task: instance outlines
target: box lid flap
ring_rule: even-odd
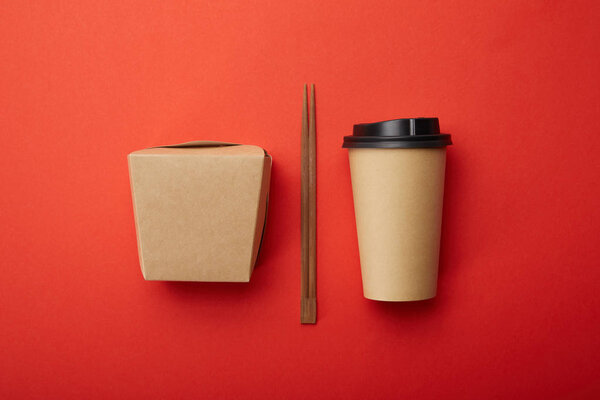
[[[258,146],[233,143],[216,141],[192,141],[178,144],[155,146],[132,152],[129,156],[140,155],[166,155],[171,154],[175,155],[179,154],[183,151],[190,151],[204,155],[223,156],[252,156],[250,157],[263,156],[270,157],[265,149]]]
[[[234,146],[238,146],[241,144],[234,143],[215,141],[190,141],[185,143],[169,145],[154,146],[150,148],[180,148],[201,147],[211,147]]]

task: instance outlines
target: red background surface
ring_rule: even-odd
[[[154,2],[0,2],[0,184],[0,398],[128,398],[547,399],[591,399],[600,397],[600,243],[599,8],[597,1],[302,1]],[[227,284],[144,282],[138,265],[126,157],[133,149],[194,139],[214,139],[262,145],[274,156],[270,213],[261,260],[250,284]],[[383,304],[363,299],[347,155],[340,143],[353,124],[407,116],[439,116],[443,131],[451,133],[456,144],[449,149],[439,291],[437,299],[418,303]],[[316,82],[318,111],[318,325],[299,325],[300,211],[300,134],[301,84]]]

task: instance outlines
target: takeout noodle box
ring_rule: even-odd
[[[130,153],[128,159],[139,255],[142,273],[146,280],[235,282],[249,282],[261,243],[265,221],[271,169],[271,157],[261,147],[217,142],[190,142],[183,144],[150,148]]]

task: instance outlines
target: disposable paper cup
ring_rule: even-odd
[[[354,135],[344,137],[344,147],[349,149],[349,155],[363,285],[364,296],[372,300],[389,301],[411,301],[428,299],[436,296],[442,212],[446,153],[446,146],[451,144],[450,135],[440,134],[438,118],[419,118],[386,121],[370,124],[354,125]]]

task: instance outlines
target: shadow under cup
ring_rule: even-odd
[[[353,135],[344,137],[344,148],[348,148],[357,228],[364,297],[372,300],[389,301],[411,301],[429,299],[436,295],[439,258],[446,152],[446,146],[451,144],[450,135],[440,133],[438,118],[410,118],[355,125]]]

